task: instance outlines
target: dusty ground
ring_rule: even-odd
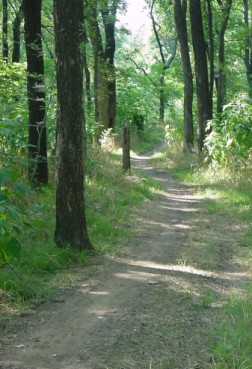
[[[148,164],[149,156],[134,159],[134,166],[161,182],[163,189],[155,200],[145,202],[143,209],[137,211],[137,220],[131,224],[139,230],[138,235],[119,258],[106,257],[93,260],[94,265],[88,267],[88,278],[85,270],[78,271],[75,286],[63,287],[58,296],[61,302],[52,302],[44,305],[33,314],[19,318],[17,322],[0,334],[0,369],[151,369],[208,369],[211,362],[210,346],[218,315],[227,296],[232,293],[241,293],[247,280],[246,267],[239,262],[243,249],[239,245],[239,228],[229,219],[224,219],[221,213],[211,217],[204,209],[204,199],[195,195],[192,189],[171,180],[167,172],[154,169]]]

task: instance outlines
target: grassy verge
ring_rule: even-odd
[[[0,265],[0,319],[5,319],[23,311],[33,305],[51,298],[62,284],[72,283],[75,277],[74,272],[80,266],[84,267],[82,273],[84,279],[86,271],[88,273],[88,256],[84,253],[75,253],[71,248],[59,249],[54,245],[53,238],[55,226],[55,187],[51,185],[37,192],[28,192],[22,200],[23,211],[22,215],[24,221],[19,228],[18,238],[21,245],[21,256],[19,260],[13,260],[8,264]],[[91,149],[88,156],[86,184],[86,213],[90,238],[98,255],[102,253],[117,254],[123,252],[123,245],[130,241],[133,234],[132,221],[135,207],[139,206],[144,199],[152,197],[155,191],[155,183],[151,180],[145,179],[133,172],[131,176],[124,174],[121,168],[121,157],[110,152],[97,149]]]
[[[182,154],[180,150],[169,151],[167,148],[152,159],[153,164],[167,169],[171,176],[183,182],[195,187],[195,191],[205,198],[206,210],[211,216],[217,215],[227,221],[228,219],[232,220],[230,224],[234,224],[239,231],[239,238],[238,242],[240,247],[245,247],[246,251],[242,260],[244,264],[244,268],[251,267],[252,253],[252,189],[250,177],[250,173],[229,173],[221,169],[214,171],[201,162],[195,154]],[[243,296],[232,296],[222,308],[220,314],[217,332],[214,332],[212,352],[213,352],[213,362],[210,369],[248,369],[252,368],[252,357],[251,350],[252,344],[251,327],[252,305],[252,283],[244,292]]]
[[[251,326],[252,302],[251,286],[247,291],[246,296],[242,298],[234,298],[232,302],[231,300],[225,309],[219,329],[219,337],[214,347],[213,364],[211,369],[248,369],[252,368],[252,358],[251,349],[252,345]]]

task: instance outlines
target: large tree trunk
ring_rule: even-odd
[[[31,182],[35,187],[44,184],[48,183],[47,145],[46,140],[45,111],[45,97],[44,74],[44,66],[41,33],[41,8],[42,0],[23,0],[23,7],[25,23],[25,36],[27,60],[27,88],[29,112],[29,145],[28,149],[29,163],[29,178]]]
[[[190,0],[190,11],[191,29],[193,46],[195,63],[195,70],[196,80],[197,96],[198,118],[198,148],[200,153],[203,148],[205,137],[206,123],[211,117],[211,105],[209,89],[208,72],[207,60],[206,53],[206,44],[204,36],[202,17],[201,6],[200,0]]]
[[[83,17],[83,0],[54,0],[55,43],[56,51],[57,98],[57,130],[56,153],[56,223],[55,238],[56,244],[60,247],[70,245],[77,250],[91,250],[92,246],[88,237],[85,213],[84,190],[84,158],[83,137],[84,115],[82,104],[83,92],[83,66],[81,62],[80,42]]]
[[[20,61],[20,33],[21,35],[20,28],[23,16],[23,5],[22,3],[17,13],[13,22],[13,42],[12,61],[14,63],[19,63]]]
[[[4,61],[8,62],[9,53],[8,40],[8,2],[7,0],[3,0],[2,3],[3,10],[2,29],[2,56]]]
[[[193,113],[192,114],[193,95],[193,81],[192,72],[188,42],[188,36],[186,20],[186,1],[182,5],[180,0],[174,0],[174,11],[176,27],[179,41],[180,45],[181,55],[183,68],[184,82],[184,127],[185,147],[190,150],[193,146],[194,142]]]

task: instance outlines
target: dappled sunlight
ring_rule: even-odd
[[[172,227],[182,229],[189,229],[194,228],[190,225],[182,224],[173,224]]]
[[[110,314],[114,314],[115,313],[115,309],[108,308],[108,306],[106,309],[106,304],[102,305],[104,305],[99,308],[97,308],[97,304],[95,308],[91,308],[87,310],[88,313],[96,315],[98,319],[104,319],[105,316]]]
[[[95,291],[91,290],[93,291],[89,291],[89,294],[94,295],[102,295],[103,296],[110,295],[110,292],[106,291]]]
[[[121,273],[114,273],[115,276],[119,278],[132,280],[145,282],[148,281],[150,282],[148,283],[152,283],[153,281],[149,279],[157,278],[158,276],[158,274],[148,272],[144,272],[136,271],[129,270],[129,271]]]
[[[148,223],[148,225],[158,226],[166,229],[171,229],[172,225],[165,223],[163,223],[155,221],[149,220]],[[145,220],[146,222],[146,219]]]
[[[119,262],[133,266],[151,269],[156,269],[161,271],[176,272],[183,273],[200,276],[210,278],[216,278],[233,281],[251,277],[249,273],[243,272],[232,272],[210,271],[202,269],[197,268],[192,266],[186,265],[181,261],[180,263],[178,260],[178,264],[163,264],[155,262],[142,260],[126,259],[118,259]]]
[[[171,230],[172,228],[185,229],[191,229],[195,228],[195,226],[191,224],[186,224],[189,222],[186,222],[182,223],[175,219],[169,224],[165,223],[157,222],[151,220],[141,219],[144,220],[148,225],[148,227],[152,226],[161,228],[165,230]],[[159,236],[168,236],[170,232],[166,232],[164,233],[159,234]],[[149,231],[148,234],[150,235]]]
[[[197,212],[201,211],[197,208],[176,208],[164,205],[160,207],[163,209],[165,209],[178,212],[189,212],[187,213],[193,212]]]

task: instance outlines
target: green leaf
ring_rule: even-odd
[[[0,252],[2,255],[2,262],[9,262],[15,259],[16,259],[20,260],[21,254],[21,245],[17,239],[18,238],[13,237],[9,238],[10,237],[3,237],[1,241],[0,242]],[[0,261],[1,263],[1,259]]]

